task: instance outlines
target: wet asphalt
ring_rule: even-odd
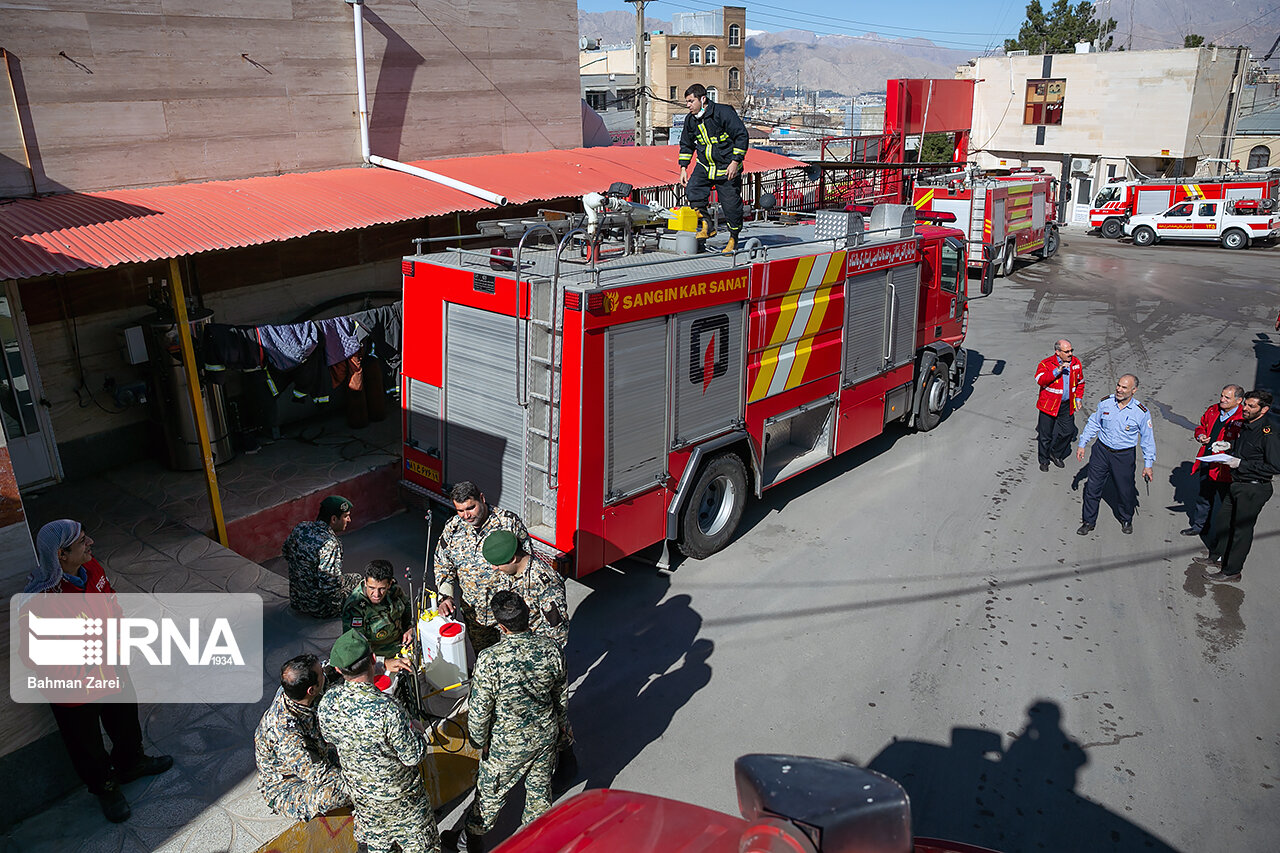
[[[1280,391],[1280,334],[1273,329],[1280,302],[1280,246],[1243,250],[1169,245],[1141,248],[1068,229],[1055,259],[1024,264],[969,308],[970,375],[943,424],[928,434],[890,427],[884,435],[753,500],[735,542],[719,554],[663,572],[638,557],[569,585],[574,611],[568,657],[582,786],[627,788],[736,813],[732,760],[746,752],[782,752],[852,760],[897,777],[911,796],[916,834],[947,837],[1004,851],[1247,851],[1276,849],[1280,776],[1280,548],[1280,497],[1265,507],[1240,585],[1205,583],[1191,559],[1205,550],[1199,540],[1179,535],[1194,497],[1192,429],[1225,382]],[[1126,371],[1140,376],[1137,397],[1153,415],[1158,457],[1149,491],[1140,483],[1133,535],[1124,535],[1105,501],[1094,534],[1078,537],[1084,462],[1040,472],[1035,452],[1035,365],[1061,336],[1071,339],[1086,373],[1086,415]],[[413,552],[421,534],[403,517],[353,533],[348,547]],[[509,810],[500,834],[516,824]]]

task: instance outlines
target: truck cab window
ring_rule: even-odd
[[[1112,201],[1117,201],[1120,197],[1120,187],[1110,186],[1101,190],[1097,195],[1093,203],[1093,207],[1099,208]]]
[[[942,245],[941,252],[940,289],[946,292],[953,293],[959,292],[959,276],[965,272],[964,251],[964,243],[957,238],[947,238]]]
[[[1186,217],[1192,215],[1193,205],[1191,204],[1187,203],[1177,205],[1167,211],[1166,216],[1171,217]]]
[[[1204,203],[1200,205],[1198,216],[1212,216],[1216,215],[1216,204],[1212,203]]]

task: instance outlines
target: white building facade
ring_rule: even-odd
[[[976,80],[972,125],[973,157],[979,167],[990,170],[1040,166],[1070,187],[1071,200],[1063,208],[1067,223],[1087,223],[1089,200],[1112,178],[1165,177],[1220,174],[1225,168],[1239,105],[1237,96],[1246,68],[1246,49],[1195,48],[1170,50],[985,57],[959,69],[958,77]]]

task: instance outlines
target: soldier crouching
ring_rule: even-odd
[[[316,705],[325,691],[326,679],[322,666],[315,655],[303,654],[286,661],[281,670],[281,686],[254,734],[255,757],[259,775],[259,790],[272,812],[305,821],[332,810],[351,806],[351,799],[342,781],[336,755],[320,733],[316,715]]]

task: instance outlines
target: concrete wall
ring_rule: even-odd
[[[1236,50],[1191,49],[979,58],[973,66],[961,66],[958,76],[976,79],[972,138],[976,149],[999,153],[1026,153],[1030,158],[1064,154],[1095,157],[1203,158],[1216,157],[1236,65]],[[1023,124],[1026,80],[1045,77],[1066,79],[1062,125],[1045,127],[1043,143],[1037,143],[1037,126]],[[1045,59],[1051,66],[1045,74]]]
[[[34,0],[0,4],[0,22],[19,108],[14,111],[10,92],[0,93],[0,197],[38,192],[81,191],[222,179],[349,166],[360,161],[351,5],[335,0]],[[401,160],[573,147],[582,144],[579,87],[571,62],[579,39],[573,0],[379,0],[365,5],[365,44],[373,153]]]

